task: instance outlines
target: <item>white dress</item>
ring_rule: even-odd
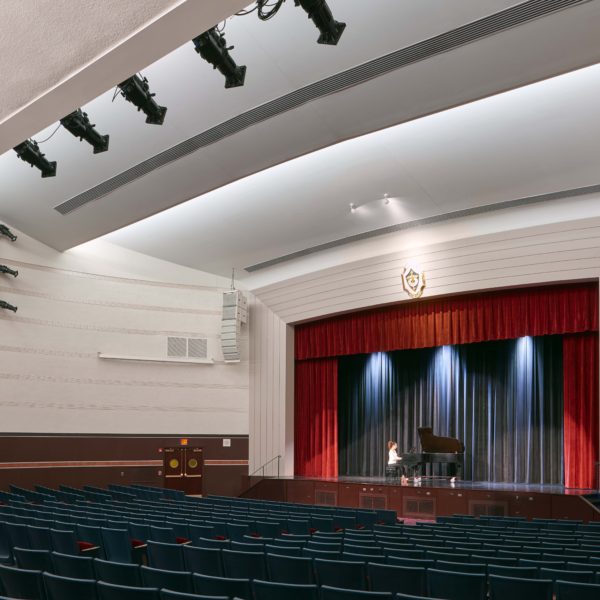
[[[395,465],[398,461],[398,456],[396,450],[392,449],[390,449],[388,455],[388,465]]]

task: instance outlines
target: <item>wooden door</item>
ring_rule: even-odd
[[[166,488],[182,490],[187,494],[202,494],[202,488],[203,454],[202,448],[196,447],[191,447],[181,446],[164,448],[164,456],[163,460],[164,470],[164,484]]]

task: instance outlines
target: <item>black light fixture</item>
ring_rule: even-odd
[[[5,265],[0,265],[0,274],[7,274],[11,275],[16,278],[18,275],[18,271],[12,269]]]
[[[14,147],[14,149],[18,156],[24,161],[28,163],[33,167],[37,167],[41,172],[41,177],[43,178],[56,176],[56,162],[49,162],[39,148],[38,143],[34,140],[27,140]]]
[[[336,45],[338,42],[347,24],[335,20],[329,7],[326,0],[294,0],[296,6],[300,6],[307,12],[308,16],[314,23],[321,33],[317,41],[319,44]]]
[[[87,113],[86,113],[79,108],[61,119],[60,122],[63,126],[67,130],[76,137],[87,142],[92,145],[94,154],[100,153],[108,150],[109,144],[109,135],[102,135],[97,132],[95,128],[95,124],[90,123]]]
[[[234,47],[233,46],[227,47],[227,43],[223,34],[214,27],[192,39],[195,46],[196,52],[206,61],[212,65],[214,69],[218,69],[225,77],[225,88],[239,87],[244,85],[246,66],[238,66],[229,53]]]
[[[143,78],[136,74],[118,85],[124,98],[146,114],[146,123],[162,125],[167,111],[166,107],[158,105],[154,98],[155,94],[149,91],[148,79]]]
[[[4,224],[0,224],[0,235],[2,235],[7,237],[12,241],[10,242],[14,242],[17,240],[17,236],[13,234],[11,230],[5,225]]]
[[[10,304],[9,303],[2,300],[0,300],[0,309],[6,309],[16,313],[18,309],[17,307]]]

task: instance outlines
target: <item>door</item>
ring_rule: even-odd
[[[166,488],[182,490],[187,494],[202,494],[203,448],[181,446],[182,447],[170,447],[164,449],[164,484]]]

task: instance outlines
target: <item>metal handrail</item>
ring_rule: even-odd
[[[282,455],[277,455],[268,461],[251,473],[250,474],[249,476],[253,476],[259,472],[260,471],[262,471],[261,475],[264,477],[265,475],[265,468],[276,460],[277,460],[277,478],[281,477],[280,476],[280,460],[282,457]]]

